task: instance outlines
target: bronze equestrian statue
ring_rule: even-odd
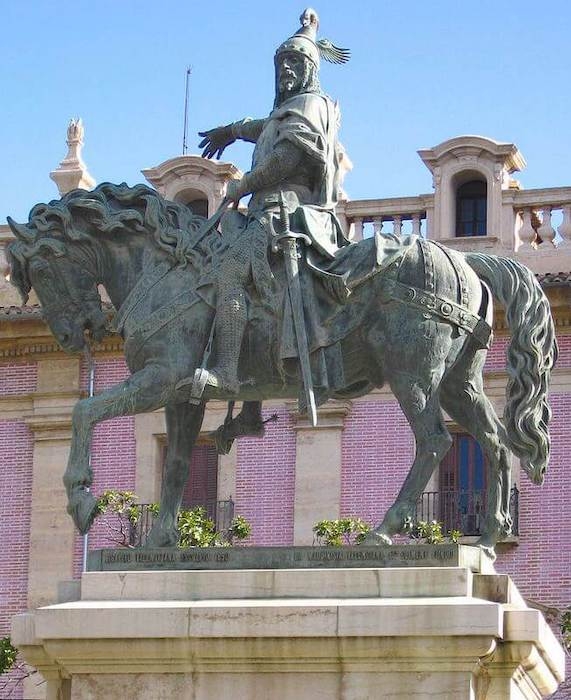
[[[122,336],[131,377],[98,395],[78,402],[74,409],[72,446],[65,477],[70,513],[80,532],[87,532],[96,514],[89,454],[94,425],[109,418],[165,408],[168,446],[159,515],[149,536],[149,546],[176,546],[176,520],[188,474],[190,454],[199,433],[208,399],[244,400],[243,418],[226,426],[221,444],[227,446],[233,435],[261,430],[261,400],[298,397],[302,408],[315,418],[316,407],[328,399],[360,397],[388,382],[415,435],[416,457],[395,502],[368,539],[381,544],[410,526],[419,496],[452,443],[442,410],[479,441],[487,458],[488,507],[480,543],[491,552],[498,537],[509,533],[510,452],[516,455],[533,482],[541,483],[550,456],[548,386],[557,351],[549,303],[530,270],[510,259],[478,253],[462,254],[418,237],[381,234],[354,244],[347,242],[334,211],[340,169],[336,106],[320,90],[317,78],[320,51],[336,61],[347,60],[347,52],[315,37],[317,19],[313,10],[302,14],[302,28],[279,47],[276,56],[276,104],[266,120],[240,122],[204,133],[205,157],[218,156],[235,137],[256,141],[252,171],[228,187],[226,204],[252,192],[247,214],[229,208],[222,220],[220,233],[212,227],[222,210],[209,222],[142,185],[134,187],[104,183],[91,192],[76,189],[57,200],[33,207],[27,225],[8,220],[17,240],[7,247],[12,279],[25,300],[32,286],[42,303],[44,316],[59,343],[66,351],[81,351],[89,334],[97,342],[107,329],[97,285],[104,285],[117,311],[115,327]],[[491,339],[492,295],[504,306],[511,337],[507,357],[509,379],[503,425],[483,391],[482,371]]]

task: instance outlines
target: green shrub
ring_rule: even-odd
[[[313,528],[314,538],[318,545],[339,546],[361,543],[371,529],[370,525],[359,518],[348,517],[335,520],[322,520],[316,523]]]
[[[0,675],[11,669],[15,664],[18,651],[12,644],[9,637],[4,637],[0,639]]]
[[[242,516],[237,516],[232,520],[228,533],[221,533],[217,531],[215,522],[207,516],[206,510],[202,505],[189,509],[180,509],[178,516],[177,525],[179,532],[179,539],[178,546],[182,548],[191,547],[226,546],[231,545],[234,541],[246,539],[251,533],[251,524]],[[141,517],[142,507],[137,503],[138,499],[137,495],[131,491],[107,490],[98,498],[98,515],[113,513],[117,516],[114,521],[105,523],[108,533],[108,539],[114,544],[121,546],[132,547],[131,538],[132,527],[137,525]],[[147,509],[156,518],[159,513],[159,504],[148,505]]]

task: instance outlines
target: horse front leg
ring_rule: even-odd
[[[93,430],[99,422],[115,417],[151,411],[165,405],[174,390],[174,382],[169,380],[168,373],[161,368],[154,365],[149,365],[126,380],[94,397],[77,401],[72,414],[72,437],[70,454],[66,471],[63,478],[68,498],[68,511],[81,534],[86,534],[97,514],[97,500],[89,491],[93,478],[89,455]]]
[[[182,500],[184,488],[188,478],[191,454],[202,425],[206,404],[202,401],[200,405],[195,405],[186,403],[168,404],[165,410],[167,433],[167,453],[162,485],[159,515],[151,530],[147,539],[147,547],[175,547],[178,541],[177,517]]]

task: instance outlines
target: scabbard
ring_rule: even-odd
[[[281,241],[288,282],[288,291],[291,305],[299,359],[307,407],[307,412],[313,426],[317,426],[317,412],[312,377],[308,342],[303,309],[303,300],[299,275],[298,244],[295,238],[284,237]]]

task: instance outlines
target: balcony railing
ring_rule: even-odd
[[[117,523],[118,514],[109,514],[102,516],[102,520],[108,518],[107,528],[112,536],[112,542],[128,547],[136,547],[145,546],[147,538],[156,517],[156,504],[137,504],[137,518],[132,520],[125,517],[120,518],[121,522]],[[231,498],[227,500],[212,500],[202,504],[206,511],[207,516],[215,522],[217,531],[223,536],[229,531],[234,515],[234,502]],[[183,506],[188,509],[193,506]]]
[[[441,522],[445,533],[454,529],[461,531],[464,536],[477,536],[481,534],[485,516],[487,512],[487,492],[483,490],[477,490],[461,491],[438,491],[422,493],[417,505],[416,516],[416,521],[436,521]],[[518,535],[519,501],[519,489],[514,485],[510,493],[510,513],[512,520],[512,535]]]
[[[432,205],[433,195],[422,195],[420,196],[391,198],[372,200],[354,200],[340,202],[337,209],[337,213],[344,222],[352,239],[357,241],[371,236],[378,232],[399,234],[410,233],[426,237],[427,233],[427,207]]]
[[[548,188],[529,190],[522,190],[511,193],[514,211],[516,215],[516,236],[515,247],[523,251],[532,249],[551,250],[571,241],[571,188],[567,187],[560,188]]]

